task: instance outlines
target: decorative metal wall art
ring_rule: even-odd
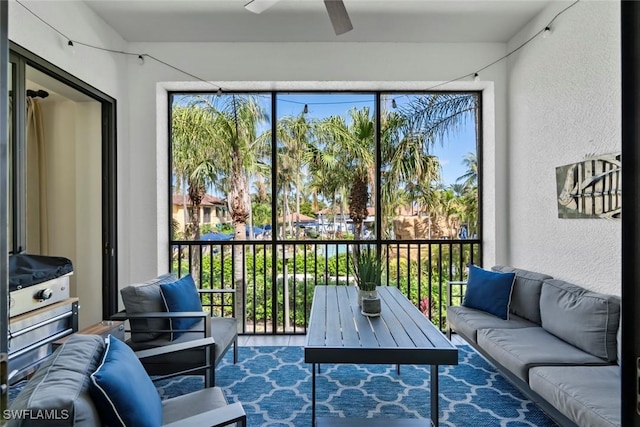
[[[596,218],[617,219],[621,218],[622,193],[621,172],[621,152],[602,155],[590,155],[580,162],[558,167],[556,169],[558,204],[558,218]]]

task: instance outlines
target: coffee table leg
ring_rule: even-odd
[[[431,395],[430,397],[431,401],[431,419],[433,427],[438,427],[439,423],[439,392],[438,365],[431,365],[431,391],[430,389]]]
[[[316,363],[312,364],[312,427],[315,427],[316,418],[315,414],[316,410]]]

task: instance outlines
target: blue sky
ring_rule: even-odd
[[[464,125],[456,134],[450,135],[445,138],[442,145],[436,144],[434,147],[433,153],[438,156],[442,165],[442,178],[446,185],[453,184],[458,178],[466,173],[466,168],[463,163],[464,158],[469,152],[476,154],[476,138],[473,121]]]

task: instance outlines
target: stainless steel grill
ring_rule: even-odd
[[[26,377],[34,371],[42,360],[51,354],[53,350],[51,343],[78,330],[78,305],[77,298],[69,298],[64,300],[30,312],[11,318],[9,324],[9,361],[10,383],[12,384]]]
[[[33,310],[39,309],[44,307],[69,298],[69,278],[70,274],[50,280],[10,292],[9,312],[11,318]]]
[[[70,298],[69,279],[73,272],[71,263],[67,258],[20,254],[11,256],[9,260],[10,291],[9,296],[9,312],[10,316],[8,336],[9,344],[9,361],[10,383],[14,383],[27,376],[36,369],[40,362],[52,352],[52,342],[78,330],[78,298]]]

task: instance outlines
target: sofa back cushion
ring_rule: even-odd
[[[31,414],[35,414],[33,418],[25,417],[10,420],[6,426],[50,426],[54,422],[46,417],[38,418],[36,414],[47,414],[51,417],[55,417],[55,426],[75,426],[79,425],[87,427],[102,425],[101,421],[89,393],[89,376],[97,367],[100,363],[105,347],[104,339],[100,336],[74,334],[44,362],[10,405],[11,411],[27,411]]]
[[[543,282],[540,301],[541,324],[544,329],[561,339],[587,352],[610,362],[615,362],[617,358],[617,336],[620,316],[620,297],[602,294],[590,291],[573,284],[559,280],[549,279]]]
[[[551,276],[526,270],[500,265],[495,265],[492,270],[500,272],[510,272],[515,273],[515,281],[511,297],[510,312],[518,316],[541,325],[540,306],[540,298],[543,280],[552,278]]]
[[[140,314],[152,312],[166,312],[165,305],[161,295],[160,284],[172,283],[179,279],[173,274],[165,274],[140,284],[134,284],[121,289],[121,294],[125,308],[128,314]],[[131,331],[131,340],[134,342],[142,342],[152,340],[163,334],[162,332],[152,332],[159,330],[170,330],[169,322],[165,319],[139,319],[130,321]]]

